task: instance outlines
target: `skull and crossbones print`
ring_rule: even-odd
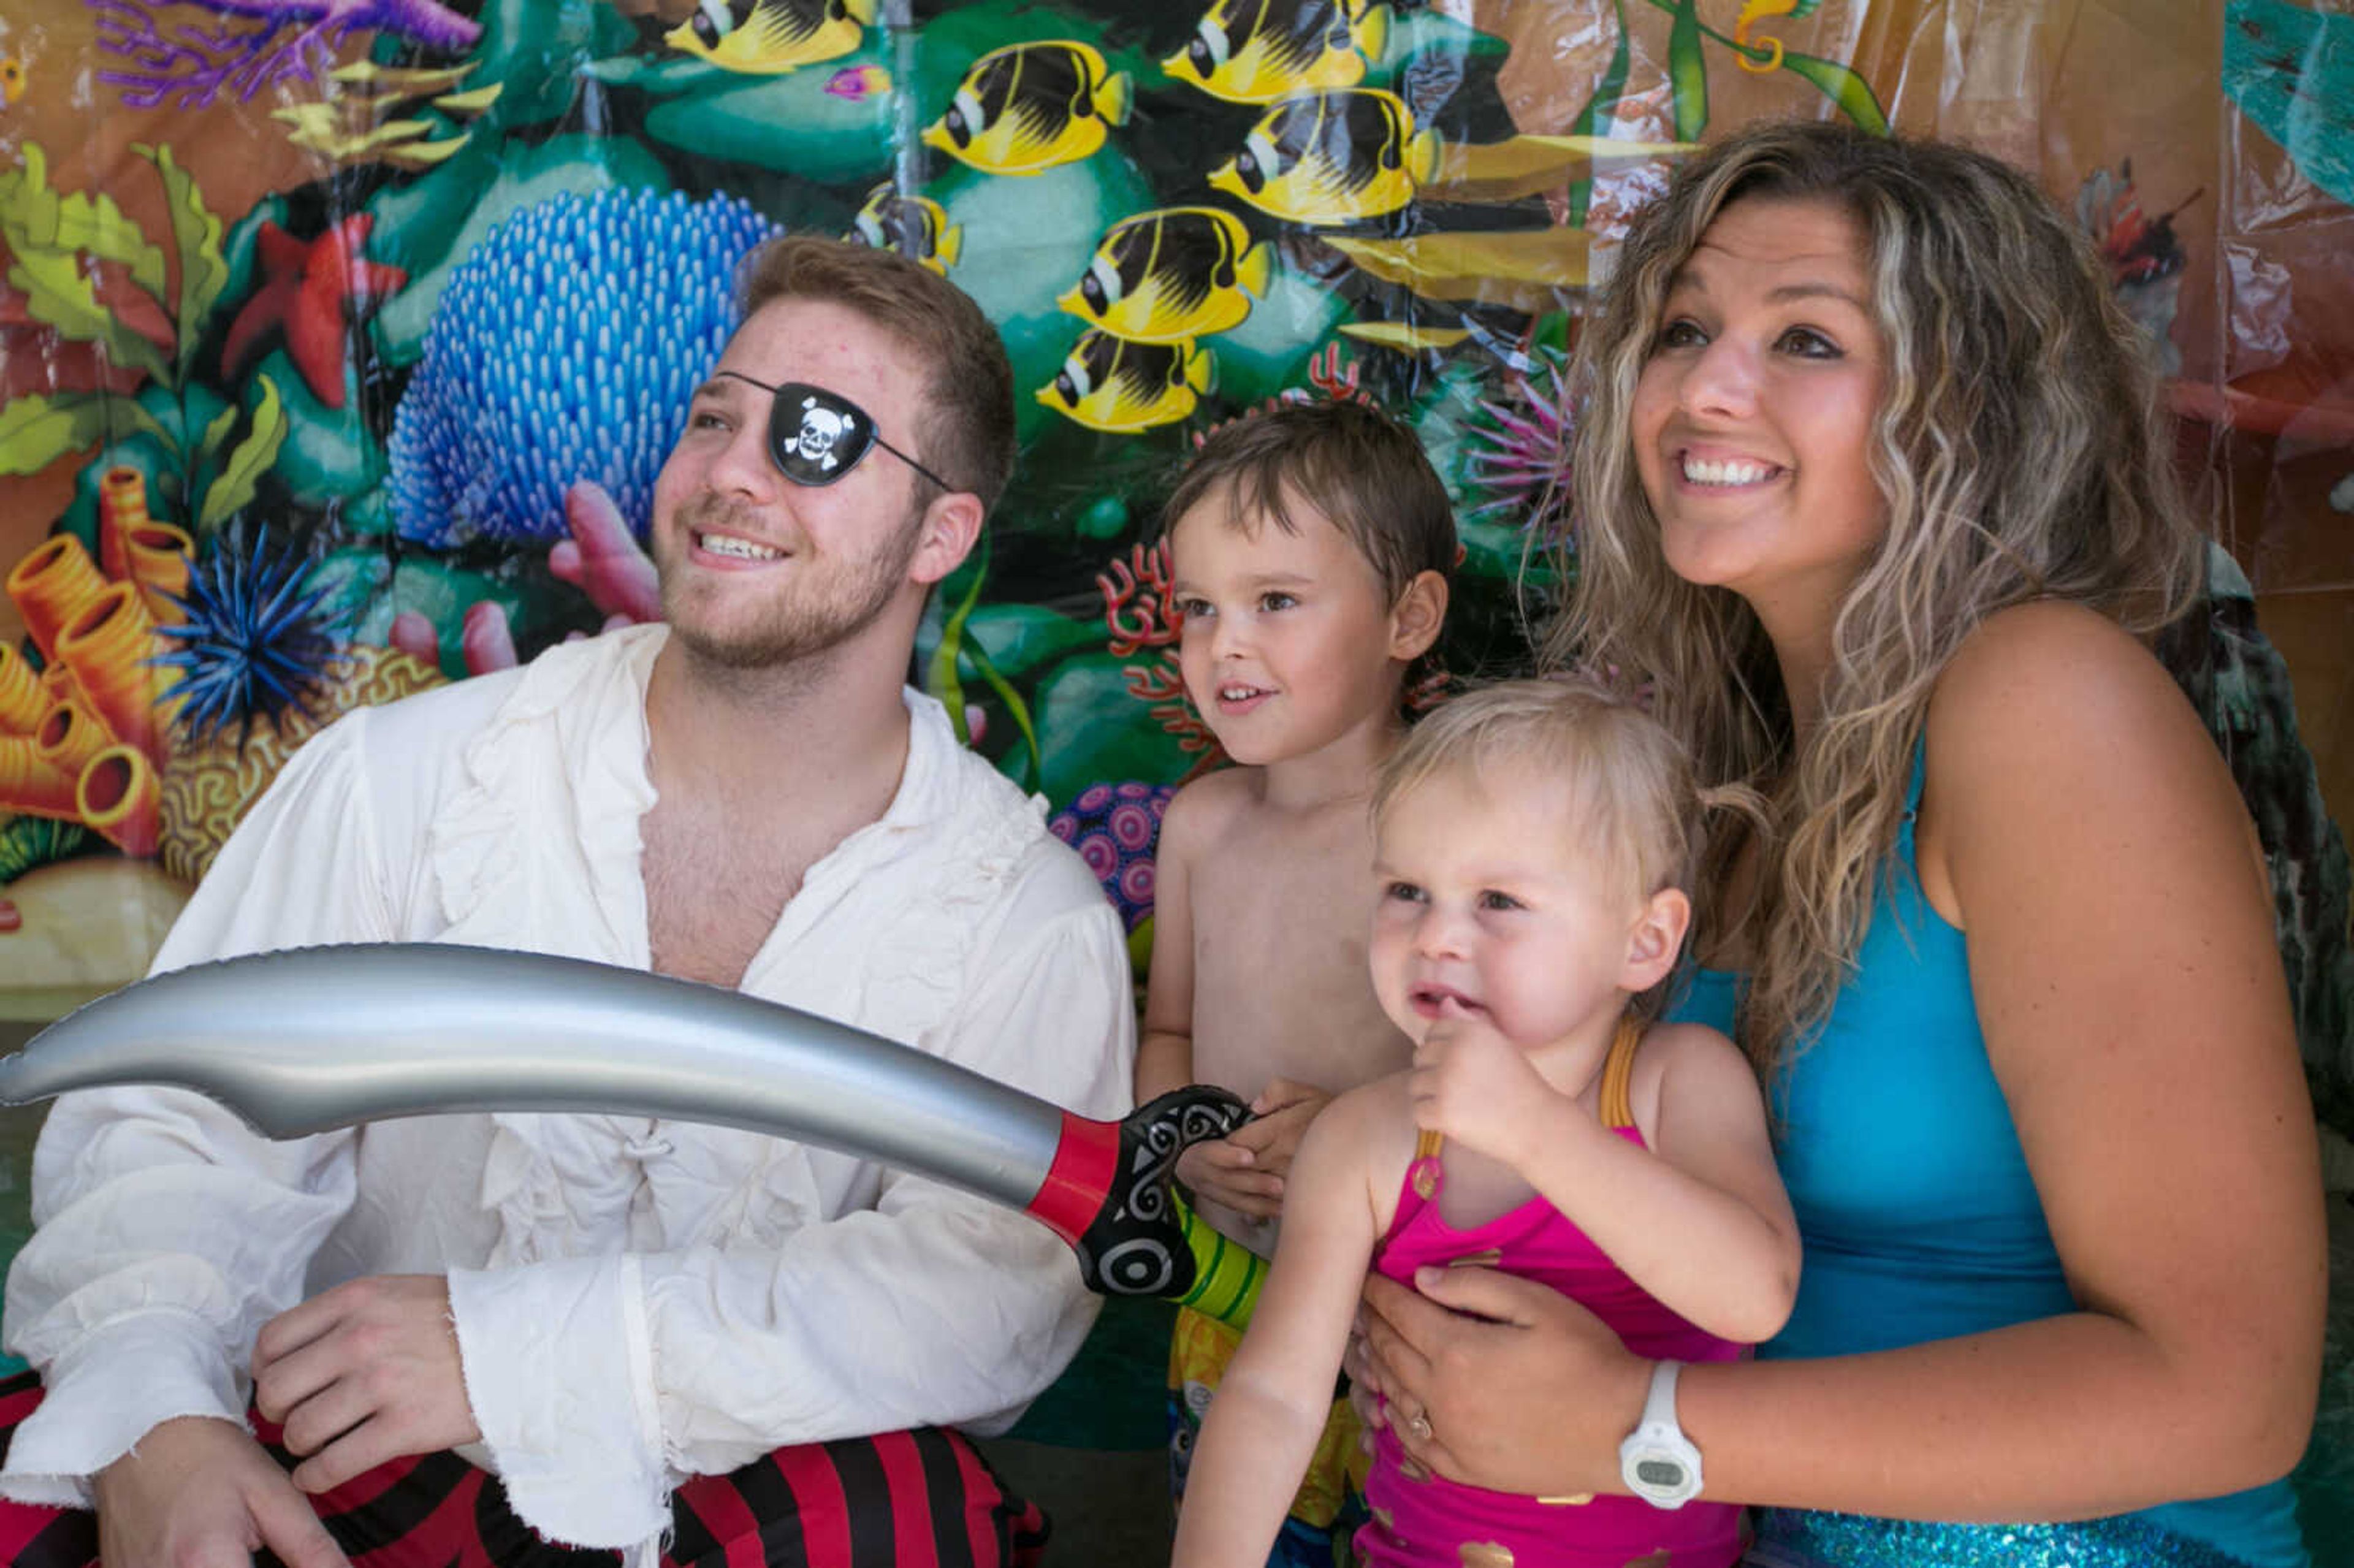
[[[804,460],[816,463],[822,471],[830,473],[840,461],[834,448],[854,436],[855,417],[822,405],[812,395],[801,400],[801,426],[792,443],[793,450]]]

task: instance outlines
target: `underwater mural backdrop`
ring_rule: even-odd
[[[655,614],[642,536],[655,472],[726,332],[736,261],[769,234],[815,231],[900,249],[962,285],[1001,326],[1017,374],[1023,463],[983,548],[937,599],[915,673],[1004,773],[1043,793],[1142,938],[1159,810],[1172,785],[1219,760],[1179,683],[1157,507],[1173,470],[1206,429],[1281,397],[1366,397],[1415,424],[1458,500],[1466,560],[1444,659],[1456,675],[1511,670],[1554,591],[1549,481],[1573,417],[1562,366],[1624,220],[1686,149],[1755,116],[1797,114],[1968,137],[2037,171],[2098,242],[2164,369],[2228,553],[2267,599],[2354,594],[2354,15],[2293,0],[2118,5],[2068,0],[11,0],[0,37],[0,1013],[39,1018],[133,979],[239,814],[304,738],[345,710],[528,658],[552,641]],[[2264,826],[2324,1108],[2354,1120],[2344,868],[2271,648],[2253,633],[2251,585],[2219,556],[2219,606],[2189,670]],[[2345,646],[2298,669],[2306,714],[2350,707]]]
[[[2354,1133],[2354,977],[2346,852],[2327,809],[2354,817],[2354,15],[2345,0],[9,0],[0,16],[0,1018],[46,1019],[135,978],[238,818],[302,742],[342,712],[525,660],[555,641],[658,614],[642,537],[655,472],[729,329],[736,261],[772,233],[826,233],[901,250],[964,287],[1001,328],[1016,374],[1022,463],[981,551],[936,597],[913,673],[1002,772],[1042,794],[1148,953],[1155,839],[1172,787],[1221,759],[1182,689],[1158,509],[1174,471],[1207,429],[1284,397],[1370,397],[1415,426],[1451,490],[1466,549],[1442,659],[1454,676],[1511,673],[1560,586],[1552,480],[1575,415],[1563,369],[1625,222],[1687,149],[1758,116],[1802,115],[1970,140],[2036,173],[2096,244],[2161,370],[2217,543],[2209,612],[2180,628],[2168,654],[2230,759],[2263,835],[2310,1080],[2324,1119]],[[2354,1542],[2354,1319],[2340,1291],[2316,1445],[2299,1476],[2312,1541]]]

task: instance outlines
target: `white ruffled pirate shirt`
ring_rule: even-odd
[[[970,1195],[855,1158],[741,1131],[637,1117],[451,1114],[271,1143],[205,1098],[173,1089],[129,1089],[68,1096],[52,1111],[35,1156],[33,1236],[7,1277],[5,1345],[43,1372],[48,1396],[14,1436],[0,1495],[88,1506],[88,1479],[167,1417],[244,1418],[252,1340],[269,1318],[336,1282],[369,1273],[446,1273],[482,1464],[502,1475],[517,1515],[552,1541],[644,1550],[668,1524],[668,1492],[689,1474],[728,1472],[772,1447],[935,1423],[1002,1432],[1072,1358],[1096,1313],[1066,1245],[1033,1221]],[[293,945],[401,940],[518,948],[648,968],[639,823],[655,799],[646,767],[645,681],[666,631],[652,625],[557,647],[529,665],[346,716],[301,749],[222,853],[159,954],[156,969]],[[813,866],[742,979],[742,991],[869,1029],[1097,1118],[1126,1109],[1135,1028],[1122,927],[1088,871],[1044,829],[1042,808],[958,743],[939,705],[908,690],[909,757],[890,808]]]

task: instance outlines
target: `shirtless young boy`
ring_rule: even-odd
[[[1236,766],[1189,784],[1168,806],[1157,853],[1156,915],[1144,1033],[1136,1061],[1138,1103],[1191,1082],[1218,1085],[1250,1101],[1258,1116],[1226,1139],[1193,1148],[1177,1168],[1200,1218],[1262,1257],[1272,1255],[1285,1176],[1306,1125],[1332,1096],[1407,1066],[1413,1045],[1383,1012],[1368,979],[1366,943],[1375,887],[1368,802],[1376,770],[1402,737],[1406,679],[1440,632],[1458,544],[1446,491],[1412,433],[1366,404],[1336,400],[1283,406],[1214,431],[1182,476],[1166,512],[1186,691]],[[1239,1337],[1239,1325],[1181,1308],[1172,1353],[1172,1482],[1181,1493],[1192,1433]],[[1333,1430],[1272,1562],[1320,1551],[1341,1501],[1341,1471],[1355,1456],[1354,1432]]]

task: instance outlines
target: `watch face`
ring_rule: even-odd
[[[1635,1479],[1641,1484],[1664,1489],[1681,1488],[1686,1480],[1686,1470],[1681,1463],[1670,1457],[1660,1456],[1646,1456],[1637,1460],[1635,1467]]]

